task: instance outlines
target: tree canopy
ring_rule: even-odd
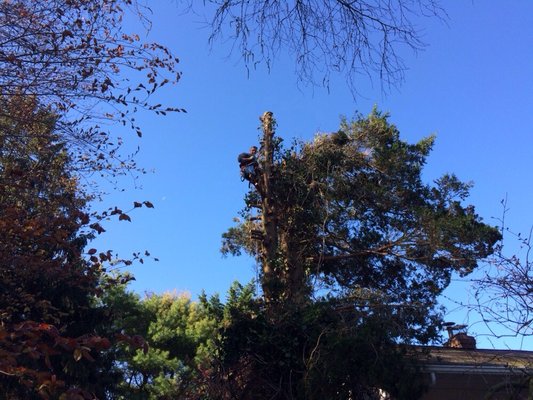
[[[106,398],[117,375],[112,373],[114,361],[110,346],[114,340],[140,347],[145,342],[114,331],[107,318],[109,311],[99,298],[110,285],[129,280],[127,276],[110,277],[105,270],[113,256],[112,252],[86,248],[88,241],[104,229],[99,222],[114,215],[120,220],[130,220],[129,215],[116,207],[101,214],[89,212],[92,186],[83,187],[84,180],[96,175],[116,176],[136,169],[135,159],[121,152],[122,139],[108,129],[111,124],[128,126],[141,137],[142,132],[133,115],[142,107],[158,114],[184,110],[155,104],[150,98],[161,86],[178,81],[177,60],[166,47],[155,43],[144,43],[139,34],[124,32],[124,18],[133,14],[148,24],[144,8],[134,0],[55,0],[43,2],[17,0],[0,2],[0,255],[0,391],[10,398]],[[134,207],[154,207],[150,202],[134,202]]]
[[[208,369],[214,347],[213,343],[219,327],[222,305],[216,296],[210,299],[203,297],[195,303],[188,296],[169,293],[158,295],[150,295],[141,300],[136,295],[125,292],[123,287],[109,290],[104,300],[112,308],[116,310],[115,326],[130,333],[142,336],[148,345],[144,350],[125,345],[117,354],[117,368],[123,379],[115,388],[116,395],[122,399],[188,399],[201,398],[204,388],[202,372]]]
[[[39,107],[34,98],[26,96],[1,97],[0,140],[0,303],[0,389],[10,398],[30,398],[54,396],[63,392],[82,396],[91,386],[94,393],[103,393],[104,381],[94,390],[93,381],[100,378],[101,365],[97,363],[88,369],[86,363],[95,361],[98,351],[107,349],[111,343],[108,339],[98,336],[97,329],[104,319],[103,315],[94,305],[94,300],[102,288],[101,283],[103,272],[98,263],[85,261],[82,252],[90,235],[81,233],[81,228],[90,221],[85,209],[86,199],[79,189],[77,181],[69,170],[71,160],[64,144],[55,132],[56,117],[47,110]]]
[[[434,142],[434,137],[427,137],[414,145],[401,141],[398,129],[388,121],[388,116],[375,110],[367,117],[362,117],[350,122],[343,120],[338,132],[317,135],[311,142],[297,143],[285,150],[280,139],[273,136],[275,121],[266,113],[263,118],[264,135],[262,139],[259,160],[258,177],[247,196],[241,223],[224,234],[223,253],[239,254],[242,249],[258,259],[262,269],[261,280],[265,301],[277,303],[304,303],[317,296],[346,298],[359,308],[380,304],[393,308],[405,327],[414,327],[407,337],[421,337],[435,328],[434,312],[437,297],[448,284],[453,273],[468,274],[475,269],[479,261],[493,252],[495,243],[500,237],[498,230],[482,222],[473,206],[462,203],[468,195],[470,185],[461,182],[453,175],[445,175],[430,185],[422,182],[422,170]],[[258,230],[259,237],[250,234]]]

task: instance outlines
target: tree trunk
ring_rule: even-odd
[[[298,255],[298,245],[292,242],[287,226],[278,217],[286,205],[280,204],[275,195],[276,175],[274,161],[275,146],[273,140],[275,123],[272,113],[267,111],[260,118],[262,123],[263,137],[262,147],[263,153],[258,188],[261,198],[263,237],[261,242],[262,288],[265,300],[273,316],[280,310],[278,306],[284,305],[297,306],[305,303],[308,293],[302,261]]]
[[[263,274],[262,284],[263,294],[268,305],[279,301],[279,288],[278,275],[276,277],[278,252],[278,230],[276,206],[273,196],[272,188],[273,168],[273,146],[274,124],[272,113],[267,110],[260,118],[262,123],[263,135],[263,142],[264,158],[260,178],[262,201],[262,220],[264,231],[264,238],[261,245],[262,270]]]
[[[283,259],[282,281],[284,290],[283,295],[284,301],[285,301],[293,306],[298,307],[306,302],[308,292],[308,288],[305,279],[305,274],[302,261],[298,254],[298,245],[295,245],[291,239],[291,234],[281,228],[280,237],[280,248]]]

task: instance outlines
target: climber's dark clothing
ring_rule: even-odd
[[[241,172],[241,177],[253,183],[254,183],[257,177],[257,171],[258,165],[255,156],[257,149],[256,147],[252,147],[249,153],[243,153],[239,154],[238,159],[239,164]]]

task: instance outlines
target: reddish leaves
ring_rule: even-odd
[[[100,234],[106,231],[105,230],[99,223],[94,223],[89,226],[89,227],[96,231],[99,235]]]
[[[90,362],[96,359],[98,352],[109,347],[109,342],[93,334],[95,327],[83,319],[88,315],[95,316],[94,299],[100,292],[101,270],[81,257],[87,238],[79,231],[88,220],[84,212],[85,200],[70,172],[69,158],[64,145],[54,133],[55,117],[38,108],[34,100],[20,97],[8,98],[0,97],[0,230],[0,376],[0,393],[7,398],[35,398],[35,393],[44,398],[55,398],[79,382],[76,376],[70,375],[67,363]],[[89,249],[88,254],[97,261],[111,258],[110,252],[96,257],[97,249]],[[105,230],[96,222],[90,228],[100,233]],[[28,118],[21,121],[16,118],[19,112]]]
[[[125,214],[120,214],[119,219],[120,221],[124,220],[130,222],[131,222],[131,217],[130,219],[129,215]]]
[[[82,336],[78,338],[63,337],[54,325],[32,321],[26,321],[18,324],[5,324],[0,327],[0,372],[4,375],[18,379],[22,385],[30,388],[34,387],[43,398],[48,398],[51,394],[64,389],[66,383],[52,372],[54,368],[50,358],[69,352],[77,363],[86,360],[90,362],[95,361],[92,352],[106,350],[111,347],[111,342],[107,339],[94,335]],[[83,391],[71,389],[65,392],[66,398],[77,391],[81,395]],[[93,400],[94,396],[80,398],[89,398]],[[28,364],[26,360],[33,360]]]

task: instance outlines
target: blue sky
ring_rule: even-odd
[[[160,95],[162,100],[186,109],[188,113],[161,117],[143,113],[138,119],[144,124],[144,138],[137,140],[134,133],[128,133],[131,146],[141,145],[138,163],[154,172],[143,176],[139,183],[143,189],[135,189],[132,182],[124,181],[127,191],[110,195],[99,208],[111,203],[125,209],[135,200],[151,200],[156,208],[137,210],[131,214],[133,222],[107,223],[108,232],[97,241],[99,249],[111,248],[124,257],[134,251],[148,249],[160,262],[147,261],[130,269],[137,279],[130,287],[137,292],[187,291],[194,297],[202,291],[224,294],[233,280],[247,282],[255,276],[254,261],[245,257],[223,259],[219,252],[221,236],[241,207],[246,185],[240,181],[236,158],[238,153],[257,143],[259,115],[266,110],[272,110],[278,122],[278,134],[285,138],[309,139],[318,131],[337,130],[341,114],[351,118],[357,111],[367,115],[374,105],[390,114],[405,140],[413,142],[434,132],[438,137],[424,174],[428,183],[446,172],[454,172],[461,179],[475,184],[468,202],[474,204],[485,221],[496,224],[502,213],[501,200],[507,196],[509,212],[506,218],[508,226],[517,232],[528,233],[533,223],[532,151],[533,144],[533,0],[495,1],[446,1],[447,23],[426,19],[418,20],[428,47],[417,54],[405,52],[404,59],[409,69],[402,85],[387,95],[383,95],[378,81],[371,83],[363,76],[359,79],[361,96],[354,99],[341,76],[333,76],[329,89],[297,86],[293,60],[286,53],[279,56],[269,73],[262,65],[249,73],[237,57],[228,57],[229,44],[219,42],[211,49],[207,42],[209,31],[202,26],[200,17],[180,13],[174,2],[160,0],[153,5],[153,26],[147,38],[168,45],[180,59],[183,76],[180,82]],[[455,281],[446,294],[461,301],[468,301],[466,285]],[[474,323],[476,319],[460,310],[448,317],[458,323]],[[483,334],[482,324],[474,324],[471,329],[474,333]],[[521,345],[516,342],[495,342],[498,347]],[[481,347],[490,347],[491,343],[481,338]],[[533,349],[533,342],[521,347]]]

